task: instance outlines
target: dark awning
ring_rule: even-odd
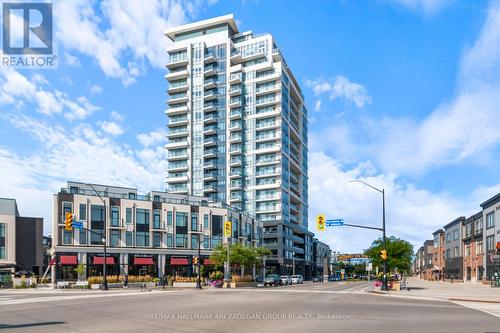
[[[189,263],[187,258],[171,258],[170,263],[170,265],[181,265],[181,266],[185,265],[189,265]]]
[[[98,256],[94,256],[93,259],[93,264],[100,265],[104,264],[104,257]],[[106,259],[106,264],[111,264],[111,265],[115,264],[115,258],[113,257],[107,256]]]
[[[61,265],[78,265],[77,256],[62,255],[61,257],[60,255],[59,261]]]
[[[153,259],[149,257],[135,257],[134,260],[134,264],[137,265],[154,265]]]

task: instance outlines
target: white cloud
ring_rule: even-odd
[[[323,213],[329,218],[344,218],[346,223],[358,224],[368,226],[381,227],[382,221],[382,199],[381,194],[360,183],[349,183],[354,179],[361,179],[378,188],[384,188],[386,193],[386,215],[387,233],[408,240],[419,247],[423,241],[431,237],[431,233],[461,215],[469,216],[481,210],[479,204],[500,191],[500,184],[489,188],[479,188],[472,192],[469,197],[459,199],[446,192],[432,193],[426,190],[420,189],[413,184],[404,183],[394,174],[383,174],[376,170],[369,161],[344,170],[343,166],[337,161],[321,152],[315,152],[310,155],[309,186],[309,229],[316,233],[318,238],[330,244],[333,249],[348,252],[355,252],[368,248],[373,240],[381,236],[381,232],[344,227],[328,228],[325,232],[315,232],[315,218],[317,214]]]
[[[149,147],[155,144],[157,144],[166,141],[166,134],[167,134],[165,130],[159,129],[161,130],[157,130],[147,133],[138,134],[137,139],[144,147]]]
[[[121,114],[116,111],[112,111],[110,115],[112,119],[113,119],[118,122],[122,122],[123,121],[125,117]]]
[[[124,130],[123,129],[120,125],[115,122],[101,121],[103,122],[99,122],[99,126],[100,126],[102,130],[109,134],[113,136],[118,136],[122,134],[123,134]]]
[[[455,0],[388,0],[393,2],[404,6],[412,10],[422,12],[427,15],[433,14],[444,8]]]
[[[372,99],[368,94],[365,87],[361,84],[352,82],[343,76],[337,75],[335,78],[325,79],[322,78],[314,80],[307,80],[306,85],[312,88],[314,94],[316,97],[325,93],[328,94],[330,100],[342,98],[355,104],[355,106],[359,108],[371,103]]]
[[[129,186],[136,187],[145,192],[154,189],[160,190],[164,189],[164,178],[166,170],[166,151],[161,147],[154,149],[132,150],[127,146],[114,141],[112,137],[106,136],[89,125],[77,125],[69,130],[57,125],[50,125],[40,120],[17,114],[0,114],[15,127],[34,138],[37,143],[33,152],[22,155],[16,154],[0,147],[0,163],[2,172],[0,172],[0,196],[15,197],[23,214],[45,217],[45,233],[50,233],[52,198],[52,194],[57,192],[67,180],[76,180],[122,186]]]
[[[74,67],[80,67],[81,65],[81,64],[78,58],[66,52],[64,54],[64,59],[67,65]]]
[[[96,95],[101,94],[103,90],[101,86],[95,84],[90,87],[90,92],[92,95]]]
[[[98,2],[98,8],[94,7],[95,3],[84,0],[62,1],[57,7],[58,12],[56,16],[59,28],[58,35],[65,49],[75,51],[95,59],[98,65],[106,76],[121,79],[125,85],[135,82],[135,78],[144,71],[140,69],[146,61],[155,68],[162,68],[167,60],[165,51],[171,42],[163,35],[163,31],[169,27],[180,25],[187,22],[187,17],[194,14],[195,8],[199,8],[203,3],[197,0],[195,5],[189,1],[165,0],[141,2],[139,7],[135,1],[127,1],[109,0]]]
[[[321,104],[322,104],[321,100],[317,99],[319,100],[316,100],[315,105],[315,109],[314,107],[315,112],[317,112],[321,111]]]

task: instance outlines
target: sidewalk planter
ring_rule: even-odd
[[[90,287],[90,289],[100,289],[100,284],[91,284]]]
[[[196,288],[197,283],[195,282],[173,282],[173,287],[181,287],[192,288]]]
[[[257,282],[229,282],[230,288],[255,287],[257,287]]]

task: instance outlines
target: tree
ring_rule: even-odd
[[[264,256],[271,254],[271,251],[265,248],[261,247],[256,247],[254,248],[246,246],[240,243],[237,243],[230,246],[229,260],[232,267],[251,267],[255,264],[259,264]],[[215,263],[215,268],[221,268],[227,260],[227,245],[219,244],[214,249],[210,257]]]
[[[413,252],[413,245],[402,239],[392,236],[387,238],[387,261],[388,273],[396,269],[402,273],[407,273],[411,272]],[[373,242],[370,248],[366,249],[364,253],[371,259],[373,266],[378,266],[380,271],[383,268],[383,261],[381,257],[381,251],[383,248],[383,239],[379,238]]]
[[[80,279],[86,271],[85,265],[82,263],[80,263],[74,270],[78,275],[78,279]]]

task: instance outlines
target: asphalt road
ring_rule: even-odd
[[[111,292],[44,292],[43,296],[35,292],[28,293],[0,292],[0,330],[16,332],[148,332],[152,331],[183,332],[311,332],[494,332],[500,331],[500,318],[448,302],[393,298],[363,293],[366,283],[324,283],[256,289],[215,289],[141,292],[132,290]]]

